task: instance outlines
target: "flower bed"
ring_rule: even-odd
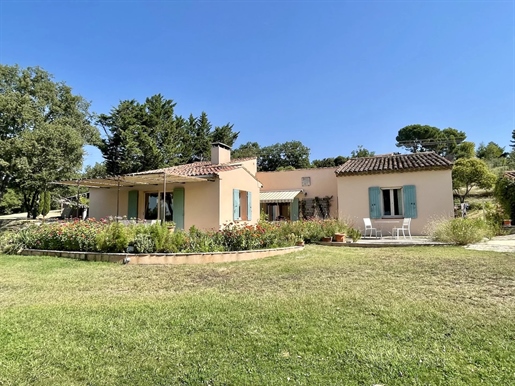
[[[23,249],[69,251],[78,252],[121,253],[129,252],[142,254],[161,253],[200,253],[255,250],[290,247],[301,241],[316,242],[326,235],[345,232],[352,233],[353,229],[338,220],[317,220],[273,223],[261,222],[256,225],[238,225],[230,222],[217,231],[202,231],[193,226],[187,231],[168,231],[172,224],[147,224],[134,221],[121,222],[103,219],[98,221],[93,219],[32,225],[12,235],[2,243],[4,252],[11,252]]]

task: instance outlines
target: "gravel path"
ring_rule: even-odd
[[[470,244],[464,248],[470,249],[479,250],[493,251],[502,252],[515,252],[515,234],[510,234],[512,235],[500,236],[494,237],[493,239],[485,242],[474,244]]]

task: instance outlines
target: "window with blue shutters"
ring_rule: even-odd
[[[393,217],[417,218],[416,187],[413,185],[406,185],[402,187],[369,187],[369,217],[375,219]]]
[[[237,221],[241,220],[244,221],[248,221],[252,220],[252,194],[251,192],[235,189],[233,189],[233,220]]]

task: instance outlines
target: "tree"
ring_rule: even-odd
[[[351,153],[351,158],[371,157],[375,156],[375,152],[372,152],[366,149],[361,145],[359,145],[357,150],[353,150]]]
[[[465,158],[474,158],[476,153],[475,152],[475,145],[473,142],[465,141],[457,145],[457,146],[454,150],[454,155],[456,159]]]
[[[215,127],[214,131],[210,135],[211,139],[211,143],[222,143],[232,147],[239,135],[239,132],[233,132],[233,125],[228,124],[219,127]]]
[[[510,148],[511,146],[514,152],[515,150],[515,130],[513,130],[512,133],[512,137],[510,141]]]
[[[241,145],[232,152],[232,157],[236,159],[238,158],[259,157],[261,150],[260,145],[256,142],[248,142],[246,143]]]
[[[505,149],[494,142],[490,142],[486,145],[482,142],[479,146],[476,152],[476,156],[481,159],[487,160],[491,160],[503,157],[504,153],[505,154],[504,150]]]
[[[182,159],[185,133],[182,119],[175,117],[174,111],[175,103],[171,100],[166,100],[159,94],[146,99],[145,103],[141,104],[134,100],[128,100],[120,102],[119,106],[111,110],[110,115],[101,114],[97,122],[103,129],[106,135],[100,147],[105,161],[106,170],[108,175],[118,175],[156,169],[179,164]]]
[[[494,196],[501,206],[507,218],[511,218],[513,222],[515,219],[515,181],[505,176],[500,176],[497,180],[495,185],[494,192]]]
[[[426,125],[414,124],[400,129],[396,138],[397,143],[396,144],[397,147],[403,147],[407,150],[413,153],[427,151],[434,151],[439,154],[445,156],[453,153],[457,146],[466,139],[466,134],[463,132],[452,128],[448,128],[441,130],[439,128]]]
[[[258,169],[261,171],[274,171],[281,167],[291,166],[296,169],[305,168],[310,168],[309,155],[310,150],[299,141],[289,141],[291,142],[279,143],[261,148],[260,155],[258,159]]]
[[[58,180],[75,178],[82,164],[83,154],[83,140],[77,131],[67,126],[57,126],[53,124],[51,130],[44,126],[31,131],[25,131],[17,138],[13,139],[12,150],[15,154],[12,169],[14,174],[10,184],[21,193],[23,209],[27,211],[29,217],[35,217],[38,213],[40,193],[51,190],[50,182]]]
[[[82,174],[81,178],[85,179],[89,179],[104,178],[107,176],[107,170],[105,164],[96,162],[93,166],[87,165],[89,166],[86,166],[84,171]]]
[[[51,74],[38,67],[30,67],[23,69],[17,66],[0,65],[0,200],[9,187],[20,192],[23,197],[23,205],[32,211],[36,211],[40,192],[50,188],[47,184],[54,179],[66,178],[66,173],[59,173],[63,164],[65,172],[75,168],[74,173],[81,167],[83,155],[82,148],[85,144],[97,145],[101,142],[98,130],[91,125],[91,115],[88,110],[90,105],[80,96],[72,94],[71,88],[63,82],[55,82]],[[60,153],[62,161],[45,160],[50,154],[51,158],[56,152]],[[60,135],[72,141],[68,144],[64,144],[62,139],[54,138]],[[52,146],[63,146],[69,152],[65,153]]]
[[[312,161],[312,166],[316,168],[331,167],[335,167],[335,158],[331,157],[329,158],[325,158],[320,160],[316,160],[318,159]]]
[[[461,158],[456,161],[453,167],[452,174],[452,179],[454,194],[459,197],[461,203],[465,202],[466,197],[468,196],[472,188],[491,189],[496,181],[496,176],[489,169],[484,161],[476,158]]]
[[[41,197],[39,205],[39,213],[45,218],[50,211],[51,207],[51,195],[49,191],[44,191],[41,195]]]
[[[396,144],[397,147],[402,147],[413,153],[430,150],[434,149],[429,145],[439,137],[440,131],[438,128],[426,125],[414,124],[400,129],[396,138],[397,143]]]

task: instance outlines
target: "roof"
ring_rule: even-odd
[[[441,156],[433,152],[420,152],[422,153],[404,154],[391,154],[371,157],[353,158],[348,161],[336,169],[335,173],[339,176],[346,176],[390,173],[419,171],[436,170],[452,169],[452,162]]]
[[[513,171],[508,171],[504,172],[504,177],[509,179],[513,181],[515,181],[515,170],[511,170]]]
[[[303,191],[300,189],[298,190],[288,190],[268,191],[264,191],[260,192],[260,202],[265,203],[282,203],[291,202]]]
[[[223,172],[243,168],[239,163],[256,158],[254,157],[247,158],[235,159],[228,163],[224,164],[213,164],[209,161],[203,161],[187,164],[164,168],[134,173],[116,177],[62,181],[55,182],[56,184],[78,186],[96,188],[107,187],[126,187],[140,185],[163,184],[166,177],[166,182],[171,183],[202,182],[214,178]]]
[[[132,176],[137,176],[166,173],[171,175],[184,176],[215,176],[222,172],[233,170],[239,168],[239,165],[233,164],[233,162],[230,163],[214,165],[209,161],[203,161],[159,169],[129,174]]]

